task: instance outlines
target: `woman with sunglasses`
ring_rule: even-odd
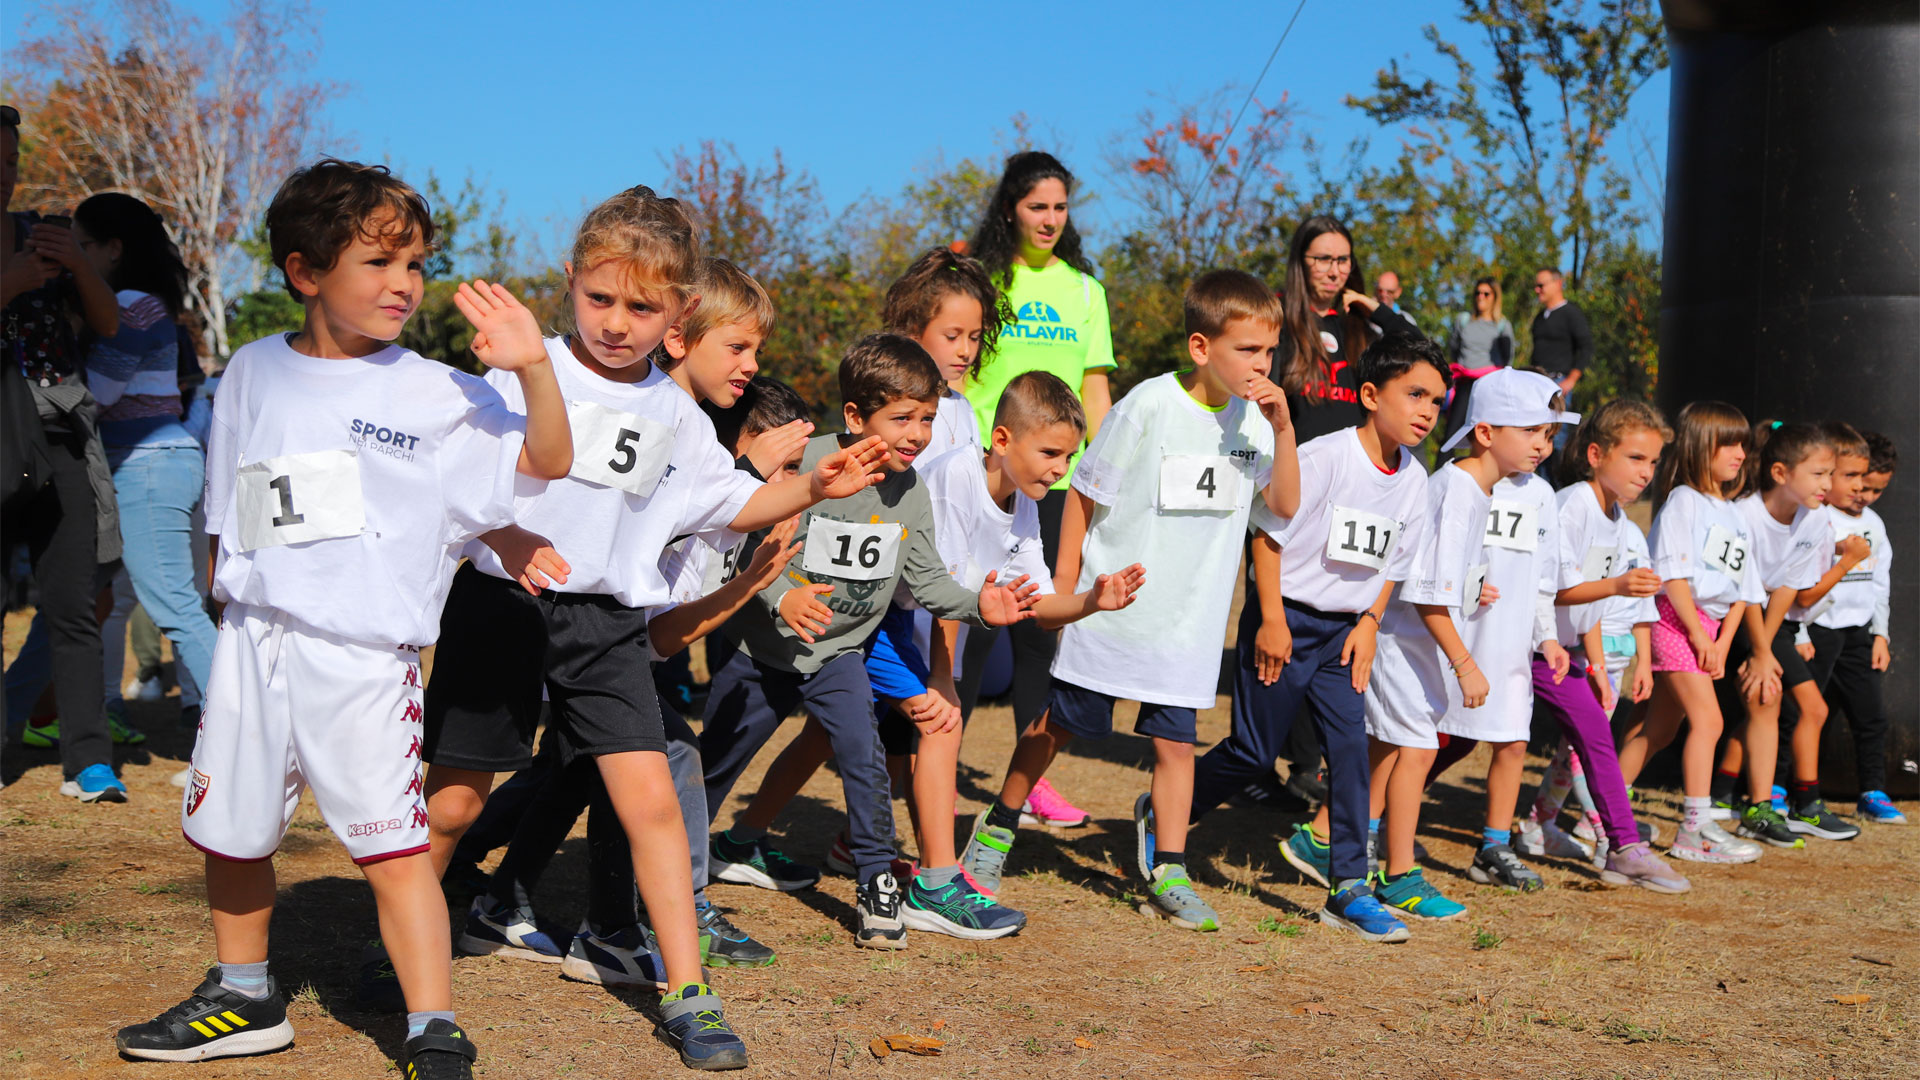
[[[1296,229],[1290,244],[1286,279],[1281,291],[1284,320],[1272,376],[1286,392],[1300,443],[1357,424],[1362,417],[1351,367],[1374,339],[1394,333],[1422,336],[1413,321],[1364,292],[1366,279],[1347,229],[1337,219],[1322,215],[1309,218]]]
[[[1483,275],[1473,283],[1471,311],[1457,314],[1450,327],[1447,348],[1455,381],[1447,431],[1449,438],[1465,416],[1472,381],[1511,363],[1514,347],[1513,327],[1502,311],[1502,294],[1498,279]]]

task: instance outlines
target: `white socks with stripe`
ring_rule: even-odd
[[[237,964],[219,963],[221,986],[235,993],[256,1001],[266,999],[270,992],[270,984],[267,961],[257,963]]]

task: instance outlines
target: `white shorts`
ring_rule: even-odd
[[[294,815],[303,789],[311,788],[322,815],[358,865],[423,852],[430,845],[421,773],[422,684],[417,647],[360,643],[310,627],[275,609],[229,604],[220,627],[182,811],[182,827],[188,841],[209,854],[235,861],[259,861],[272,857]]]
[[[1416,633],[1379,632],[1376,651],[1364,700],[1366,732],[1372,738],[1391,745],[1414,748],[1438,749],[1437,722],[1448,707],[1444,659],[1431,637],[1422,630]]]
[[[1530,653],[1497,658],[1504,661],[1505,670],[1488,670],[1497,659],[1489,656],[1486,663],[1476,662],[1489,681],[1489,696],[1479,708],[1466,709],[1456,680],[1449,675],[1449,709],[1437,725],[1438,731],[1454,737],[1494,743],[1525,741],[1530,738],[1533,707],[1532,667]]]

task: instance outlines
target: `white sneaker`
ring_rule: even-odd
[[[1698,832],[1683,829],[1679,831],[1669,849],[1669,855],[1679,859],[1705,863],[1734,864],[1752,862],[1760,856],[1759,846],[1730,837],[1710,821]],[[1724,840],[1714,837],[1713,832],[1717,832]]]
[[[1736,837],[1710,821],[1699,831],[1711,841],[1723,845],[1731,852],[1744,856],[1741,861],[1754,861],[1766,850],[1763,846],[1755,842]]]
[[[123,689],[123,697],[128,700],[157,701],[165,697],[165,688],[158,676],[144,680],[134,679],[129,681]]]
[[[1592,855],[1591,846],[1581,842],[1551,821],[1542,823],[1522,819],[1517,830],[1514,847],[1528,855],[1580,859],[1589,859]]]

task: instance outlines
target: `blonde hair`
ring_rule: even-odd
[[[636,185],[606,200],[589,212],[577,231],[569,258],[575,275],[613,260],[623,264],[627,285],[636,291],[685,304],[696,298],[700,260],[699,228],[677,199],[659,197],[645,185]],[[558,321],[562,333],[573,332],[572,304],[564,304]]]
[[[1491,289],[1491,316],[1483,321],[1499,322],[1503,317],[1503,291],[1498,279],[1488,274],[1475,280],[1473,290],[1475,294],[1469,304],[1470,319],[1481,320],[1477,295],[1478,288],[1484,285]]]
[[[774,307],[765,289],[752,277],[727,260],[709,256],[701,261],[695,288],[700,302],[682,321],[682,338],[689,347],[711,332],[723,326],[738,324],[745,325],[764,339],[771,331],[775,316]]]
[[[1684,406],[1677,417],[1675,443],[1662,460],[1656,484],[1656,498],[1662,501],[1678,486],[1687,486],[1708,495],[1726,499],[1737,497],[1744,485],[1743,478],[1738,477],[1724,485],[1713,480],[1712,459],[1719,449],[1731,444],[1751,448],[1752,431],[1742,411],[1729,404],[1715,401],[1697,401]]]

